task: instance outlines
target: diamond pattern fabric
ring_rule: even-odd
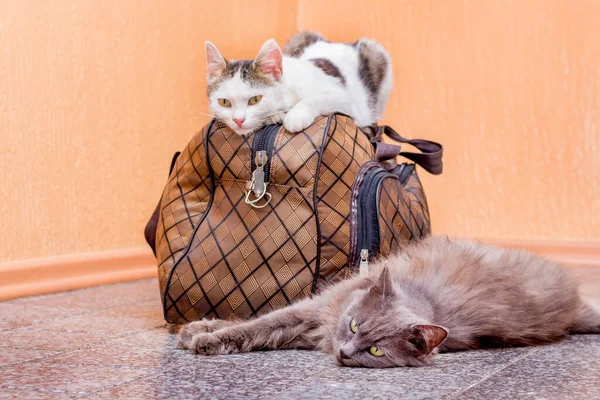
[[[182,323],[203,318],[228,318],[257,316],[315,293],[320,284],[350,275],[354,269],[349,267],[351,212],[350,207],[353,184],[362,165],[375,159],[375,148],[368,138],[347,116],[333,114],[320,117],[303,132],[292,134],[281,128],[275,138],[271,159],[268,191],[272,197],[268,205],[259,209],[246,204],[244,200],[252,176],[251,163],[255,135],[244,137],[237,135],[221,122],[213,121],[194,137],[178,158],[162,195],[156,238],[159,284],[163,301],[165,318],[169,323]],[[408,240],[419,238],[429,233],[429,216],[423,191],[415,170],[406,184],[384,182],[381,186],[381,201],[379,205],[382,254],[395,250]]]

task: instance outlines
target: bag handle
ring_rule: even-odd
[[[376,145],[376,158],[379,162],[393,158],[399,155],[411,160],[422,167],[431,174],[438,175],[442,173],[443,167],[442,157],[443,153],[443,146],[436,142],[420,139],[407,139],[403,137],[390,127],[386,125],[384,126],[378,126],[370,127],[375,134],[370,140]],[[386,144],[381,141],[383,134],[396,142],[409,144],[417,148],[422,153],[406,152],[402,152],[400,146]]]

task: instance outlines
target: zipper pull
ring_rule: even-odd
[[[359,275],[359,276],[363,277],[368,275],[369,267],[369,260],[368,262],[369,251],[366,249],[362,249],[360,253]]]
[[[259,198],[266,190],[265,180],[264,173],[264,167],[266,163],[267,159],[266,151],[257,151],[255,158],[256,169],[252,174],[252,178],[251,189],[254,193],[255,197]]]
[[[266,151],[257,151],[255,158],[256,169],[253,171],[249,189],[246,193],[245,202],[255,208],[262,208],[269,204],[271,198],[271,194],[267,192],[267,183],[265,182],[264,167],[267,161],[267,156]],[[266,201],[261,206],[257,203],[265,196]],[[254,193],[254,199],[250,199],[250,194]]]

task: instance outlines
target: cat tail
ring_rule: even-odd
[[[590,334],[600,334],[600,312],[588,304],[582,303],[580,307],[579,317],[579,321],[573,332],[573,333]]]

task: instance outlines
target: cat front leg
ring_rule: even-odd
[[[348,96],[344,93],[333,92],[328,95],[316,96],[307,97],[300,101],[288,111],[284,118],[284,125],[287,130],[291,132],[299,132],[310,126],[319,115],[336,111],[351,115],[351,111],[350,104],[344,99]]]
[[[235,325],[235,321],[211,319],[203,319],[203,320],[192,322],[184,326],[180,331],[177,344],[178,348],[187,349],[191,349],[193,337],[198,334],[203,333],[209,333],[228,326]]]
[[[256,319],[245,322],[234,324],[210,333],[199,333],[193,336],[189,348],[198,354],[207,355],[242,353],[256,350],[289,348],[312,349],[316,348],[316,343],[312,343],[310,332],[318,326],[313,317],[313,303],[310,299],[292,306],[272,312]]]
[[[288,112],[284,118],[284,125],[287,131],[295,133],[303,130],[312,124],[314,120],[319,114],[312,110],[309,105],[305,104],[301,101]]]

